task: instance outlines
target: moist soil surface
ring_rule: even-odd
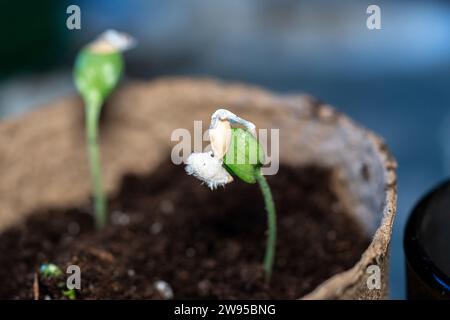
[[[150,174],[145,176],[126,175],[123,179],[119,192],[109,200],[110,225],[99,232],[95,230],[90,205],[71,208],[55,208],[34,212],[21,224],[6,230],[0,235],[0,299],[67,299],[60,288],[67,275],[52,280],[38,275],[39,267],[42,263],[55,263],[65,272],[67,266],[75,264],[81,268],[81,290],[76,291],[77,299],[168,299],[172,290],[174,299],[192,298],[213,299],[296,299],[309,292],[329,277],[351,267],[358,261],[371,240],[344,209],[332,188],[332,174],[330,170],[312,166],[299,168],[281,166],[277,175],[267,177],[272,190],[277,210],[278,239],[275,266],[270,284],[265,283],[262,265],[265,248],[266,216],[263,199],[257,185],[250,185],[237,180],[223,188],[212,191],[193,177],[185,174],[182,166],[175,166],[169,161]],[[169,285],[171,290],[161,290],[161,283]]]

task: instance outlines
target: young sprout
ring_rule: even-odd
[[[49,264],[42,264],[39,269],[39,273],[42,277],[51,279],[52,278],[58,278],[62,276],[63,274],[62,270],[56,265],[52,263],[47,263]],[[58,288],[60,289],[62,294],[69,299],[72,300],[76,299],[76,293],[74,289],[71,289],[67,288],[66,283],[62,281],[61,281],[57,283]]]
[[[58,277],[62,275],[63,273],[61,269],[56,265],[51,263],[47,264],[42,264],[40,267],[39,272],[41,276],[50,278],[53,277]]]
[[[62,294],[66,297],[71,300],[75,300],[76,298],[76,291],[73,289],[65,289],[67,290],[62,290]]]
[[[100,35],[98,38],[81,50],[76,59],[74,70],[74,79],[76,86],[82,97],[85,105],[85,117],[87,141],[87,149],[94,199],[95,222],[98,228],[104,227],[107,222],[107,205],[102,183],[102,177],[100,161],[100,156],[98,144],[98,126],[101,108],[105,100],[116,86],[121,76],[123,68],[123,58],[121,52],[135,46],[135,41],[129,35],[112,30],[108,30]]]
[[[186,161],[186,172],[190,175],[192,175],[206,183],[212,190],[233,181],[231,174],[236,176],[243,181],[251,184],[258,183],[264,198],[268,221],[268,229],[265,256],[264,259],[264,269],[266,281],[270,281],[274,262],[276,242],[276,215],[275,208],[270,188],[266,180],[261,172],[261,167],[264,162],[264,151],[256,138],[256,130],[254,124],[239,117],[227,110],[223,109],[219,109],[212,116],[209,131],[212,152],[198,153],[194,153],[189,156]],[[232,128],[231,124],[243,126],[246,129],[238,128]]]

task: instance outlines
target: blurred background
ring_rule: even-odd
[[[450,1],[363,1],[239,0],[173,0],[20,1],[3,1],[0,5],[0,32],[2,40],[0,54],[0,118],[14,117],[61,97],[75,93],[71,76],[71,68],[77,50],[107,28],[113,28],[133,34],[139,41],[139,47],[126,53],[127,77],[133,79],[150,79],[163,75],[188,75],[211,76],[226,80],[248,82],[281,93],[308,93],[328,102],[385,138],[399,163],[399,199],[391,252],[391,298],[405,298],[402,238],[404,225],[410,210],[423,193],[450,174],[450,40]],[[67,30],[66,25],[66,9],[71,3],[81,7],[81,30]],[[366,26],[367,6],[375,4],[381,7],[381,30],[369,30]]]

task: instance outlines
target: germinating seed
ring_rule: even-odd
[[[212,190],[217,188],[233,181],[233,178],[230,173],[247,183],[258,183],[264,199],[266,209],[268,225],[266,248],[266,252],[264,258],[264,269],[266,281],[270,281],[275,256],[276,240],[276,212],[270,188],[261,170],[264,161],[264,151],[256,138],[256,129],[254,124],[237,116],[233,113],[225,109],[219,109],[212,115],[209,131],[212,151],[201,153],[193,153],[189,155],[185,163],[185,170],[187,174],[192,175],[205,183]],[[238,128],[231,128],[231,124],[236,124],[244,127],[246,129]]]

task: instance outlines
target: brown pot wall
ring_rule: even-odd
[[[371,244],[354,267],[327,280],[304,298],[313,299],[336,299],[340,298],[359,299],[369,298],[374,299],[386,298],[388,286],[388,250],[396,208],[396,164],[382,140],[374,134],[358,126],[345,116],[330,107],[305,96],[276,96],[260,89],[239,84],[225,84],[213,80],[178,78],[128,85],[118,91],[105,106],[101,127],[101,147],[105,186],[109,194],[117,191],[121,177],[126,173],[148,173],[160,163],[170,157],[171,148],[175,143],[169,139],[174,128],[186,128],[193,131],[193,120],[203,120],[203,130],[207,129],[211,113],[223,105],[244,118],[251,119],[258,128],[280,128],[280,161],[287,164],[303,165],[312,162],[334,168],[336,188],[342,201],[361,224],[362,228],[373,237]],[[90,195],[90,189],[85,147],[83,108],[80,98],[75,97],[59,101],[18,118],[0,122],[0,230],[19,222],[29,213],[39,208],[71,206],[86,202]],[[381,269],[382,289],[368,289],[366,282],[369,275],[366,271],[371,264],[377,264]]]

